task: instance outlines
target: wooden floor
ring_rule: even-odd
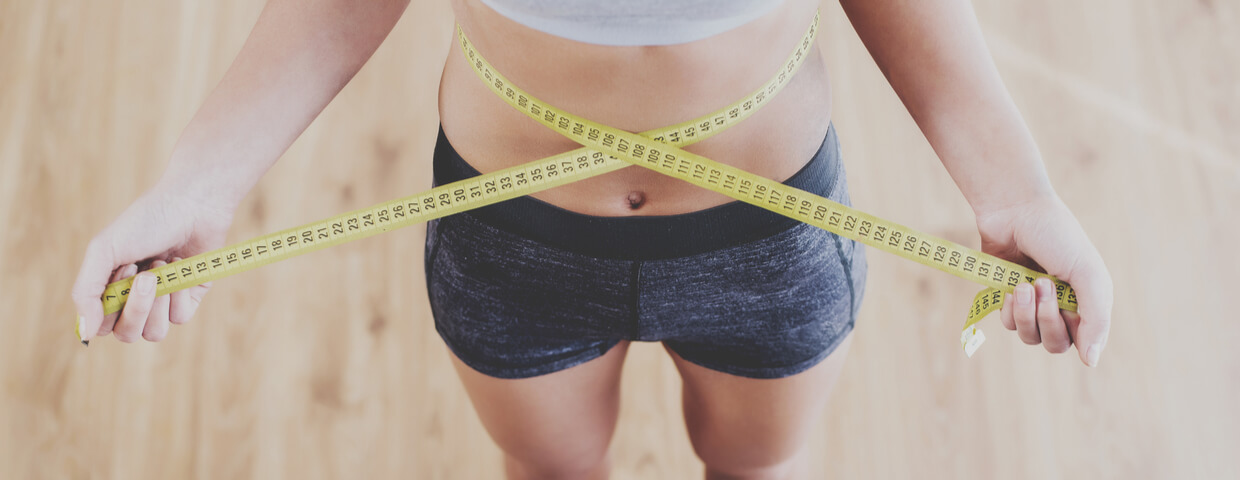
[[[485,479],[500,476],[500,456],[475,417],[428,315],[422,267],[423,227],[410,228],[219,281],[196,320],[159,344],[122,345],[109,337],[83,349],[73,338],[73,308],[67,295],[87,240],[156,180],[181,129],[235,55],[261,8],[261,2],[120,0],[109,2],[3,1],[0,5],[0,287],[6,317],[0,327],[0,479],[335,478]],[[963,313],[977,286],[874,251],[869,287],[851,357],[829,411],[812,438],[813,478],[1074,479],[1240,479],[1240,326],[1235,300],[1240,282],[1240,4],[1229,0],[985,1],[976,6],[998,65],[1040,144],[1053,180],[1109,262],[1116,284],[1115,324],[1107,354],[1097,370],[1083,368],[1074,355],[1054,356],[1023,344],[992,318],[985,325],[991,339],[974,359],[965,359],[956,344]],[[451,19],[446,0],[413,6],[378,53],[247,199],[229,238],[236,241],[426,189],[436,128],[436,86],[450,40]],[[821,43],[834,72],[835,112],[855,204],[864,210],[974,246],[979,243],[968,207],[834,4],[827,2]],[[657,344],[636,345],[625,368],[621,424],[613,445],[616,479],[688,479],[701,475],[681,422],[678,375]]]

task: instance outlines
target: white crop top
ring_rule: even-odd
[[[740,26],[758,18],[777,7],[784,0],[480,0],[485,4],[509,19],[539,31],[577,41],[594,44],[616,46],[667,45],[689,42],[709,37]]]

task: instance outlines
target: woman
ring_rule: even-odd
[[[617,414],[619,377],[628,341],[662,341],[683,377],[685,414],[691,440],[710,478],[796,478],[807,460],[803,445],[839,374],[864,288],[866,257],[858,244],[645,169],[630,167],[500,204],[444,218],[428,225],[426,274],[437,329],[454,354],[454,363],[484,425],[505,454],[508,478],[605,478],[609,469],[607,450]],[[270,0],[230,70],[184,131],[163,178],[90,243],[73,293],[86,339],[114,332],[122,342],[163,339],[171,325],[189,320],[208,286],[154,298],[153,278],[134,264],[154,265],[220,247],[240,199],[377,49],[408,3]],[[1059,312],[1051,285],[1020,284],[1002,310],[1003,324],[1026,342],[1060,354],[1075,343],[1083,363],[1093,366],[1106,343],[1112,299],[1110,277],[1097,252],[1049,184],[1037,148],[996,73],[966,0],[918,2],[843,1],[850,20],[975,211],[984,251],[1025,265],[1036,265],[1075,286],[1081,313]],[[516,86],[560,109],[627,131],[645,131],[707,114],[751,92],[775,74],[809,26],[819,5],[814,0],[682,2],[614,1],[453,0],[457,23],[479,52]],[[830,115],[830,94],[824,64],[815,48],[783,90],[743,123],[685,150],[845,203],[849,199]],[[445,64],[440,90],[441,132],[435,155],[435,182],[450,182],[578,148],[576,144],[525,117],[489,91],[455,47]],[[133,290],[123,313],[103,318],[99,298],[105,284],[136,274]]]

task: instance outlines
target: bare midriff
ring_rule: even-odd
[[[807,30],[818,6],[817,0],[788,0],[771,12],[741,27],[695,42],[664,46],[615,47],[581,43],[533,30],[506,18],[476,0],[453,0],[455,17],[474,46],[497,70],[533,96],[566,111],[632,133],[670,125],[714,112],[754,90],[773,77]],[[711,138],[685,149],[780,182],[795,174],[818,151],[830,121],[830,91],[825,67],[816,48],[784,90],[748,119]],[[450,142],[465,161],[483,174],[581,147],[577,144],[543,126],[503,102],[477,78],[454,41],[443,72],[439,98],[441,124]],[[638,166],[634,166],[533,194],[535,198],[577,213],[599,216],[667,215],[691,212],[727,203],[732,199]]]

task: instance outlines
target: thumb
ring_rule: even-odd
[[[1097,365],[1100,356],[1107,343],[1110,328],[1113,303],[1113,287],[1109,276],[1099,261],[1084,269],[1068,281],[1077,295],[1078,303],[1079,324],[1074,340],[1082,362],[1092,367]]]
[[[97,238],[88,244],[83,262],[73,287],[71,296],[77,311],[77,331],[84,345],[97,333],[103,320],[103,306],[101,298],[113,269],[116,265],[112,247],[106,242]]]

